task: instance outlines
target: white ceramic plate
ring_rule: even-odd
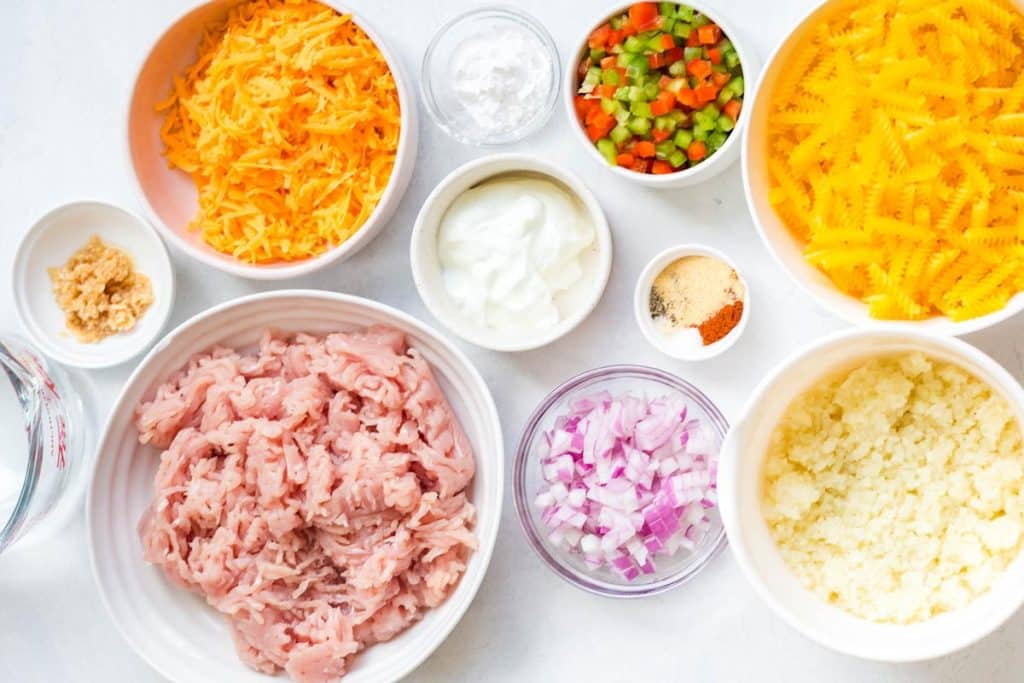
[[[17,313],[28,334],[44,353],[63,364],[85,368],[109,367],[124,362],[137,355],[151,344],[163,328],[171,311],[175,288],[173,271],[166,249],[154,229],[142,218],[122,208],[96,201],[82,201],[61,206],[42,217],[29,231],[18,248],[13,269],[13,288]],[[48,268],[63,266],[74,253],[86,244],[96,234],[108,245],[121,249],[131,257],[136,270],[150,278],[155,299],[130,331],[114,335],[94,343],[81,343],[66,329],[65,317],[54,296]]]
[[[158,449],[139,445],[132,419],[134,407],[194,354],[219,343],[236,347],[254,346],[263,330],[270,327],[286,331],[321,333],[359,328],[379,322],[400,329],[428,361],[475,449],[478,465],[470,496],[478,511],[476,531],[481,546],[472,556],[464,577],[445,603],[428,613],[423,620],[390,642],[373,646],[356,657],[345,683],[391,682],[406,675],[439,646],[469,606],[485,574],[497,534],[503,497],[503,444],[498,416],[487,386],[465,356],[428,327],[401,312],[368,300],[325,292],[290,290],[249,296],[215,307],[182,324],[153,349],[129,379],[112,411],[98,449],[99,456],[87,500],[88,528],[93,572],[107,610],[131,647],[163,675],[175,682],[266,683],[268,677],[246,667],[238,658],[225,620],[197,596],[168,581],[160,570],[145,563],[135,525],[152,498],[153,479],[158,463]]]

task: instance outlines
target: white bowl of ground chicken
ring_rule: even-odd
[[[757,592],[784,620],[807,637],[833,650],[876,661],[915,661],[935,658],[964,648],[1000,627],[1024,602],[1024,499],[1021,494],[1024,471],[1020,434],[1024,418],[1024,390],[1004,368],[982,352],[963,342],[909,330],[842,331],[793,354],[759,385],[722,446],[719,474],[720,505],[732,552]]]

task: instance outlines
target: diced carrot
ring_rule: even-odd
[[[610,48],[618,45],[622,43],[624,39],[625,35],[621,30],[614,30],[609,33],[606,43],[607,47]]]
[[[721,64],[721,54],[720,50],[716,47],[708,49],[708,56],[712,63],[716,65]]]
[[[635,158],[633,154],[629,153],[621,153],[616,156],[616,161],[617,165],[622,166],[629,167],[635,163]]]
[[[619,30],[623,37],[623,39],[630,36],[635,35],[639,32],[632,24],[628,22],[624,22]]]
[[[609,55],[604,57],[600,61],[600,67],[605,70],[614,69],[617,67],[617,55]]]
[[[713,84],[719,88],[723,86],[731,80],[731,76],[729,73],[717,72],[713,72],[711,76],[711,80]]]
[[[642,140],[635,143],[633,150],[634,155],[641,158],[650,158],[655,156],[656,152],[654,144],[650,141]]]
[[[603,84],[595,87],[595,92],[599,97],[607,99],[613,99],[618,86],[607,84]]]
[[[649,104],[653,115],[658,116],[666,114],[674,108],[676,98],[671,92],[663,90],[658,95],[656,99]]]
[[[687,147],[687,156],[690,161],[698,161],[704,158],[707,154],[707,149],[705,143],[699,140],[695,140]]]
[[[687,39],[686,45],[690,47],[696,47],[700,45],[697,31],[691,31]]]
[[[714,24],[708,24],[698,28],[697,33],[700,44],[705,45],[713,45],[719,42],[721,35],[721,28]]]
[[[723,113],[735,122],[737,121],[741,108],[741,102],[737,99],[732,99],[727,103],[725,104],[722,110]]]
[[[655,53],[648,56],[648,62],[651,69],[658,69],[666,65],[664,53]]]
[[[663,141],[672,135],[671,131],[654,129],[651,134],[655,142],[661,142]]]
[[[598,106],[593,109],[588,115],[586,122],[587,126],[594,126],[602,128],[607,127],[609,131],[615,125],[616,121],[612,115],[606,112]]]
[[[687,65],[687,73],[698,78],[707,78],[712,72],[711,64],[708,61],[700,59],[693,59]]]
[[[580,118],[585,120],[588,113],[599,104],[598,100],[581,96],[576,96],[574,103],[577,114]]]
[[[649,172],[651,160],[647,159],[636,159],[636,161],[630,166],[630,170],[641,173],[645,173]]]
[[[662,75],[659,79],[658,83],[659,88],[664,89],[671,83],[672,79],[666,75]]]
[[[607,135],[615,125],[615,119],[610,117],[612,122],[608,123],[595,123],[587,126],[587,134],[591,141],[596,142]]]
[[[630,5],[629,12],[630,23],[639,31],[645,31],[656,27],[659,23],[659,13],[657,4],[653,2],[641,2]]]
[[[674,169],[668,161],[657,160],[652,164],[651,171],[652,174],[665,174],[672,173]]]
[[[694,90],[695,96],[698,104],[703,105],[715,99],[718,95],[719,89],[713,85],[702,85]]]
[[[683,48],[677,46],[663,52],[665,63],[670,64],[676,61],[683,59],[684,53]]]
[[[608,37],[612,30],[610,24],[605,23],[593,31],[590,35],[588,41],[588,46],[592,49],[600,49],[606,46]]]
[[[662,33],[660,39],[660,46],[662,50],[667,50],[671,49],[675,47],[675,43],[673,37],[667,33]]]
[[[691,108],[696,108],[698,105],[694,90],[685,87],[680,89],[677,95],[677,101],[684,106]]]

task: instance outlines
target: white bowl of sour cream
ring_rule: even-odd
[[[606,218],[595,197],[576,176],[548,162],[527,155],[499,154],[472,161],[451,172],[426,199],[414,225],[410,250],[412,272],[419,295],[432,314],[454,334],[478,346],[499,351],[522,351],[544,346],[574,329],[595,307],[603,292],[611,270],[612,242]]]

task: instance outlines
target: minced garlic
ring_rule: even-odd
[[[134,270],[131,259],[125,252],[104,244],[98,236],[94,236],[60,268],[50,268],[49,272],[58,304],[65,314],[66,325],[79,341],[89,343],[98,341],[114,334],[131,330],[153,300],[152,286],[148,277]]]
[[[1007,401],[983,381],[956,366],[915,353],[872,359],[797,398],[789,407],[773,435],[766,457],[763,486],[763,514],[784,560],[808,589],[851,614],[877,622],[912,623],[964,606],[991,587],[1022,549],[1024,520],[1024,463],[1020,425]]]

